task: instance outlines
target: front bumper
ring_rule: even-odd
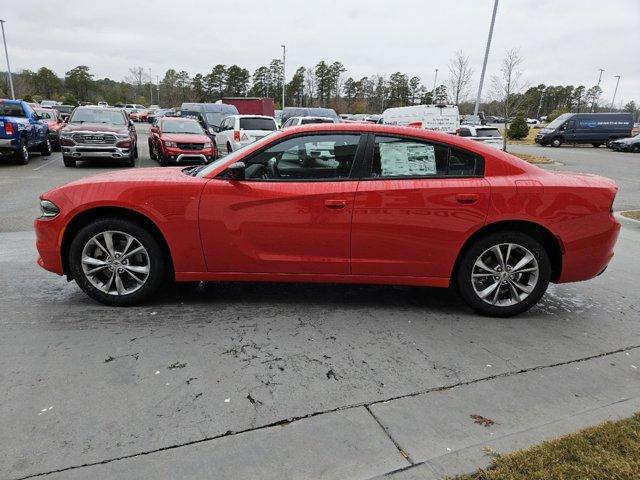
[[[178,164],[205,164],[211,162],[214,158],[214,149],[192,150],[183,150],[178,148],[166,147],[165,145],[163,154],[166,161],[170,162],[174,162]]]
[[[78,159],[89,158],[94,158],[123,159],[130,156],[131,149],[129,148],[118,147],[115,145],[84,145],[79,144],[71,146],[63,146],[62,151],[63,155]]]

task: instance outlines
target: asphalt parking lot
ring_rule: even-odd
[[[490,453],[514,450],[606,419],[629,415],[640,408],[640,296],[637,283],[640,270],[640,224],[625,220],[613,262],[601,276],[589,282],[552,286],[539,305],[524,315],[508,319],[478,317],[452,292],[434,289],[378,286],[228,283],[176,286],[144,306],[117,310],[92,302],[78,287],[37,267],[32,224],[39,194],[58,184],[116,167],[108,165],[64,169],[59,152],[48,158],[34,157],[27,167],[0,163],[0,283],[4,297],[0,307],[0,399],[0,477],[12,479],[141,478],[223,478],[430,479],[477,468],[491,461]],[[620,187],[615,209],[640,208],[640,155],[609,152],[605,149],[563,147],[558,149],[518,146],[513,149],[547,155],[558,162],[546,168],[584,171],[614,177]],[[146,151],[146,124],[139,127],[140,157],[135,167],[157,166]]]

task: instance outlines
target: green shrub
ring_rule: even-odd
[[[519,113],[510,125],[507,131],[507,135],[509,139],[516,140],[520,140],[527,137],[529,132],[529,128],[524,117],[522,113]]]

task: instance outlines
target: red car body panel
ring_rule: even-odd
[[[541,226],[559,241],[562,256],[559,282],[586,280],[600,273],[610,261],[620,227],[610,212],[617,189],[613,181],[599,176],[548,172],[493,148],[459,137],[413,128],[360,124],[320,124],[287,129],[246,147],[242,155],[248,155],[272,143],[299,133],[340,131],[399,135],[446,143],[482,155],[485,165],[483,178],[364,179],[322,182],[235,181],[215,178],[239,157],[221,160],[203,177],[191,177],[178,168],[158,168],[105,174],[80,180],[50,191],[42,196],[58,205],[61,214],[51,219],[37,219],[35,223],[40,266],[59,274],[65,273],[61,250],[66,228],[77,215],[97,207],[118,207],[137,212],[155,224],[167,243],[177,280],[256,280],[367,283],[448,286],[459,251],[474,233],[500,221],[528,222]]]

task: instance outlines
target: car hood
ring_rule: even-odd
[[[163,133],[162,132],[161,138],[162,140],[171,141],[179,143],[205,143],[211,141],[209,137],[205,135],[189,134]]]
[[[625,143],[623,144],[630,143],[634,143],[640,141],[640,139],[638,139],[633,137],[629,137],[627,138],[626,138],[615,140],[614,144],[615,143]]]
[[[74,124],[69,124],[64,127],[64,132],[86,131],[99,132],[107,132],[124,134],[128,133],[128,127],[123,125],[112,125],[101,123],[72,123]]]

